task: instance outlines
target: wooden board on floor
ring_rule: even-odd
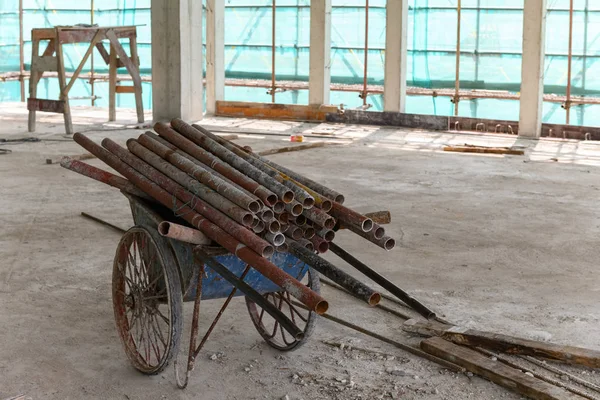
[[[258,154],[262,156],[282,153],[298,151],[323,147],[341,145],[341,143],[319,142],[312,142],[314,143],[309,143],[298,145],[288,146],[264,150],[258,153]]]
[[[495,154],[510,155],[524,155],[524,151],[505,147],[490,147],[467,145],[460,146],[446,146],[442,149],[447,152],[473,153]]]
[[[325,121],[327,113],[337,113],[337,106],[323,106],[295,105],[263,103],[225,101],[216,101],[216,115],[220,116],[244,118],[252,118],[282,120],[313,121]]]
[[[434,337],[421,341],[421,349],[430,354],[451,362],[463,367],[474,374],[481,376],[499,385],[535,400],[580,400],[585,398],[536,378],[527,375],[521,371],[510,367],[497,361],[494,361],[478,352],[452,343],[438,337]]]
[[[485,348],[490,350],[512,354],[526,355],[557,360],[565,363],[581,365],[593,368],[600,368],[600,351],[572,346],[567,346],[531,340],[505,335],[474,330],[461,327],[444,325],[436,322],[415,320],[407,320],[402,327],[406,331],[416,333],[426,336],[438,336],[458,344]]]

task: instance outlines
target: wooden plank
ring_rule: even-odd
[[[65,102],[60,100],[53,100],[32,98],[30,97],[27,102],[27,109],[31,112],[40,111],[44,112],[61,113],[65,113]]]
[[[142,86],[141,79],[139,73],[139,59],[137,49],[137,39],[135,35],[129,37],[131,60],[132,64],[135,70],[133,74],[131,71],[129,71],[133,78],[133,84],[135,99],[136,108],[136,112],[139,124],[144,122],[143,102],[142,95]],[[134,76],[134,73],[137,74],[137,80]]]
[[[512,354],[526,355],[556,360],[569,364],[583,365],[592,368],[600,368],[600,351],[572,346],[567,346],[531,340],[505,335],[480,331],[454,326],[449,326],[441,324],[435,324],[430,321],[409,320],[404,323],[403,330],[427,336],[438,336],[458,344],[486,348],[494,351]]]
[[[118,93],[135,93],[135,88],[134,86],[130,86],[118,85],[115,88],[115,92]]]
[[[106,64],[109,65],[110,61],[109,56],[109,54],[103,44],[104,43],[98,42],[100,43],[96,43],[96,47],[101,56]]]
[[[499,385],[535,400],[580,400],[585,398],[569,392],[564,389],[527,375],[521,371],[508,366],[493,360],[475,351],[449,342],[441,338],[435,337],[421,341],[421,349],[430,354],[446,360],[461,366],[471,372],[487,379]]]
[[[117,71],[117,60],[118,60],[116,52],[113,46],[110,44],[109,67],[109,121],[116,121],[116,93]]]
[[[292,105],[265,103],[239,102],[222,101],[217,101],[216,108],[216,115],[221,116],[248,118],[255,118],[285,120],[310,121],[325,121],[326,115],[332,112],[337,112],[337,107],[333,106],[320,106]]]
[[[32,69],[29,81],[29,89],[28,108],[29,112],[28,115],[28,132],[34,132],[36,128],[36,109],[30,109],[29,102],[30,99],[35,99],[37,96],[37,85],[39,81],[40,74],[36,70]],[[38,56],[39,56],[39,49],[40,41],[33,39],[32,42],[32,58]]]
[[[57,58],[53,56],[33,56],[32,61],[32,65],[31,69],[37,71],[35,72],[39,72],[52,71],[50,72],[58,71],[57,62]]]
[[[447,152],[473,153],[490,154],[513,155],[524,155],[524,150],[518,150],[505,147],[489,147],[479,146],[465,145],[463,146],[446,146],[442,149]]]
[[[64,61],[63,53],[63,49],[62,45],[58,39],[61,33],[61,29],[57,27],[56,32],[57,37],[56,42],[56,48],[58,72],[58,78],[60,93],[59,100],[64,101],[64,110],[63,114],[66,134],[73,134],[73,128],[72,123],[69,103],[68,96],[65,92],[66,85],[67,85],[66,81]]]
[[[344,110],[343,113],[334,112],[327,115],[326,119],[328,122],[354,124],[361,124],[383,126],[408,127],[435,130],[448,130],[448,117],[442,116],[411,114],[392,112],[375,112],[359,110]]]

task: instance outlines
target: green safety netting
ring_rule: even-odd
[[[460,87],[464,89],[479,89],[518,92],[520,87],[523,13],[523,0],[462,0],[461,28]],[[453,89],[455,84],[457,0],[409,0],[407,81],[409,86],[428,89]],[[227,79],[271,80],[272,0],[226,0],[225,27],[225,62]],[[331,79],[334,84],[362,85],[363,80],[365,28],[365,0],[332,0]],[[309,68],[310,0],[276,0],[276,80],[307,82]],[[572,81],[572,95],[595,96],[600,95],[600,65],[596,62],[600,56],[600,1],[575,0]],[[548,0],[545,78],[545,93],[566,94],[569,11],[569,0]],[[95,0],[94,22],[103,25],[138,25],[138,42],[142,73],[151,74],[150,0]],[[25,64],[29,68],[31,53],[30,32],[32,28],[90,22],[91,0],[76,3],[69,0],[24,0]],[[383,85],[385,34],[385,0],[369,0],[368,84]],[[0,74],[19,70],[18,0],[0,0]],[[460,101],[459,114],[463,116],[518,120],[519,104],[516,100],[478,99]],[[452,115],[455,109],[449,97],[409,96],[406,112],[423,114]],[[227,86],[225,94],[227,100],[270,102],[271,97],[265,88]],[[596,105],[572,107],[571,124],[600,125],[600,114]],[[363,104],[357,92],[331,91],[331,103],[353,108]],[[544,103],[544,121],[564,124],[566,111],[558,103]],[[84,44],[65,46],[66,69],[73,72],[86,48]],[[289,90],[278,94],[275,101],[283,103],[307,104],[308,90]],[[0,101],[18,101],[20,97],[19,81],[0,82]],[[56,79],[49,78],[40,83],[38,97],[56,98],[58,90]],[[106,106],[108,89],[106,82],[96,82],[97,106]],[[71,96],[90,96],[90,84],[82,79],[72,89]],[[372,110],[382,110],[382,95],[372,94],[367,97]],[[133,95],[118,95],[118,107],[133,107]],[[151,84],[144,82],[144,106],[151,106]],[[97,56],[93,67],[100,74],[108,70]],[[72,104],[90,104],[90,100],[74,100]],[[84,73],[91,67],[89,61]]]

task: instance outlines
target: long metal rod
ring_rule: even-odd
[[[380,294],[369,287],[317,255],[313,252],[301,246],[301,244],[293,240],[288,240],[289,252],[307,264],[320,273],[333,281],[352,293],[372,306],[376,305],[380,302],[381,298]]]
[[[205,264],[216,272],[222,277],[243,293],[258,306],[264,310],[295,338],[300,341],[304,336],[303,331],[298,328],[295,323],[273,304],[264,297],[249,285],[243,281],[242,277],[239,278],[223,265],[207,254],[199,247],[194,248],[194,255],[198,258],[200,262]]]
[[[367,99],[368,93],[367,89],[368,73],[368,41],[369,33],[368,35],[369,25],[369,0],[365,0],[365,35],[364,54],[363,77],[363,89],[362,94],[363,108],[366,108],[367,104]]]
[[[454,115],[458,117],[459,109],[459,103],[460,99],[459,95],[460,87],[460,54],[461,24],[461,0],[458,0],[457,7],[457,28],[456,51],[456,70],[455,83],[454,106]]]
[[[571,96],[572,65],[572,57],[573,35],[573,22],[574,4],[574,0],[570,0],[569,17],[569,26],[568,59],[567,78],[566,97],[566,101],[564,106],[566,111],[566,124],[569,125],[570,123]]]
[[[382,287],[402,301],[421,315],[428,319],[435,318],[436,314],[426,306],[415,299],[399,287],[394,284],[343,249],[334,243],[330,243],[330,250],[335,254],[374,282]]]
[[[126,230],[122,228],[112,224],[99,218],[85,212],[81,212],[81,216],[87,218],[103,225],[111,228],[120,233],[124,233],[127,231]]]
[[[271,102],[275,104],[276,98],[276,0],[272,0],[272,49],[271,60],[272,64],[271,75]]]
[[[24,34],[23,29],[24,31],[23,14],[24,10],[23,9],[23,0],[19,0],[19,51],[20,63],[19,61],[20,69],[19,77],[20,83],[20,88],[21,102],[25,102],[25,93],[24,70]]]
[[[394,346],[414,355],[427,359],[453,371],[462,373],[466,371],[465,369],[455,364],[415,348],[409,345],[402,343],[396,341],[354,324],[326,313],[322,313],[321,317],[344,326]],[[293,304],[306,310],[306,307],[299,303],[292,300],[292,304]]]

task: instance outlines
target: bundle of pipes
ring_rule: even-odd
[[[335,236],[334,230],[342,226],[386,250],[393,249],[395,240],[385,234],[384,229],[370,218],[344,206],[344,196],[329,188],[218,136],[197,125],[189,125],[179,119],[173,119],[170,125],[158,123],[153,127],[157,134],[148,132],[127,141],[127,148],[123,148],[108,138],[104,139],[101,147],[80,133],[73,136],[76,142],[121,174],[125,179],[75,160],[64,160],[61,164],[65,167],[116,187],[125,192],[151,199],[172,210],[176,216],[186,221],[193,229],[167,221],[158,228],[162,235],[198,244],[205,244],[200,232],[244,261],[296,297],[312,310],[322,314],[327,308],[327,302],[318,295],[269,261],[274,251],[289,252],[335,282],[357,294],[371,305],[377,304],[380,298],[379,294],[315,254],[326,252]]]

